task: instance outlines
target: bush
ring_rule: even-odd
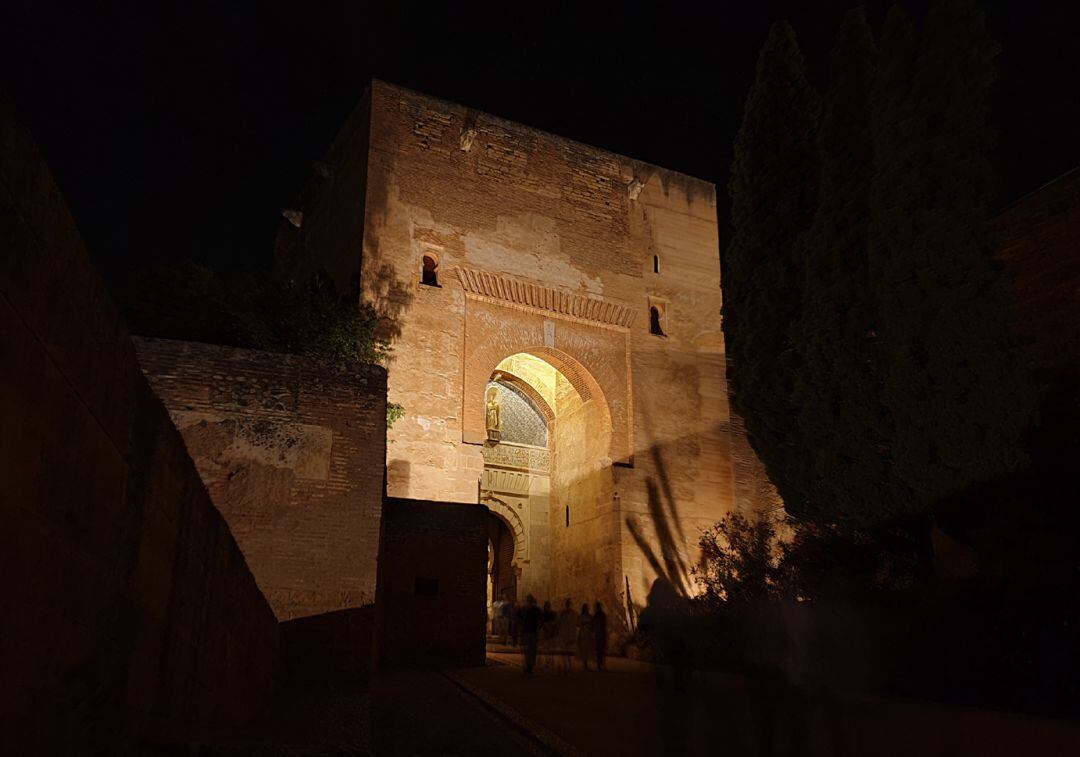
[[[339,294],[327,277],[317,276],[302,285],[287,285],[263,273],[245,273],[225,279],[211,269],[194,263],[151,267],[141,272],[123,304],[131,331],[142,336],[177,339],[306,356],[328,361],[343,367],[379,363],[389,355],[389,344],[375,335],[380,320],[371,306],[360,302],[357,290]],[[404,414],[403,406],[390,402],[387,407],[387,429]]]
[[[777,536],[775,523],[763,515],[751,520],[738,513],[730,513],[703,534],[699,542],[701,561],[691,572],[702,591],[698,601],[709,607],[717,607],[722,603],[761,599],[781,593],[783,589],[781,556],[783,551]]]
[[[730,513],[703,534],[699,542],[701,561],[691,572],[702,592],[695,600],[699,612],[710,612],[729,604],[784,597],[802,600],[820,599],[837,600],[864,598],[879,592],[911,589],[918,585],[923,545],[913,537],[921,529],[896,527],[867,532],[810,522],[795,523],[790,528],[790,538],[780,539],[775,518],[760,514],[752,519],[738,513]]]
[[[315,277],[303,285],[288,286],[262,273],[247,273],[224,279],[207,267],[188,262],[179,265],[154,267],[141,272],[124,305],[132,332],[140,335],[196,341],[314,357],[343,365],[377,363],[387,355],[388,345],[374,335],[378,319],[372,307],[360,304],[357,292],[339,294],[326,277]]]

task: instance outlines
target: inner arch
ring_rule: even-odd
[[[507,356],[494,366],[480,396],[474,399],[485,403],[486,440],[483,444],[484,465],[480,501],[509,522],[515,533],[515,565],[519,570],[518,599],[532,593],[539,601],[592,601],[600,587],[582,584],[580,564],[593,556],[592,532],[603,507],[609,505],[612,491],[610,466],[611,414],[595,379],[578,363],[551,349],[532,349]],[[498,412],[492,412],[492,401],[498,406]]]

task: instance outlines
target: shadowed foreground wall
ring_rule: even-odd
[[[1080,167],[1030,194],[1007,209],[994,222],[998,245],[996,258],[1001,268],[1001,281],[1006,292],[1014,332],[1018,339],[1022,355],[1038,387],[1041,422],[1038,438],[1041,456],[1049,458],[1065,471],[1075,470],[1076,455],[1080,449],[1080,325]]]
[[[482,505],[423,501],[388,498],[384,510],[382,543],[379,555],[379,589],[377,641],[381,661],[389,665],[424,665],[432,663],[451,665],[483,665],[485,660],[486,594],[489,510]]]
[[[340,367],[305,357],[161,339],[135,339],[140,362],[154,390],[168,408],[214,502],[224,516],[279,621],[360,607],[374,602],[383,489],[386,436],[386,370],[377,366]]]
[[[10,103],[0,94],[0,473],[5,485],[0,501],[0,698],[2,754],[107,754],[157,753],[219,727],[235,726],[259,711],[278,686],[280,630],[227,527],[210,500],[170,418],[142,376],[129,335],[93,269],[66,206],[27,133],[16,125]]]

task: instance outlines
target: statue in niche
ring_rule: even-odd
[[[492,386],[487,389],[485,407],[485,418],[487,433],[488,441],[498,442],[501,437],[501,403],[499,397],[499,392],[496,387]]]

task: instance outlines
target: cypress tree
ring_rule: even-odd
[[[894,422],[894,438],[890,447],[894,490],[901,495],[886,502],[901,515],[927,512],[935,503],[971,485],[1004,475],[1025,463],[1021,439],[1032,418],[1032,393],[1008,341],[1005,311],[994,280],[988,227],[993,185],[989,157],[993,142],[988,105],[997,48],[987,29],[984,15],[971,0],[938,0],[928,16],[924,38],[912,68],[909,28],[895,9],[889,16],[882,45],[882,72],[874,100],[877,171],[872,189],[871,273],[878,300],[885,402]]]
[[[876,306],[869,284],[867,248],[870,220],[869,193],[873,172],[873,142],[870,125],[870,100],[876,77],[878,52],[863,8],[856,8],[845,14],[831,56],[831,80],[825,96],[817,144],[820,162],[820,197],[813,225],[802,238],[806,268],[801,311],[793,329],[793,341],[802,357],[794,393],[799,421],[799,438],[807,464],[803,481],[786,501],[791,515],[832,520],[849,519],[864,512],[868,500],[879,498],[886,474],[880,448],[888,429],[880,404],[880,392],[873,353]]]
[[[806,77],[803,59],[793,29],[784,21],[773,25],[758,58],[755,79],[747,100],[743,122],[735,140],[733,164],[729,186],[732,202],[733,237],[724,260],[724,323],[733,406],[745,420],[750,440],[782,494],[794,490],[801,458],[792,388],[798,365],[788,329],[801,304],[803,267],[796,242],[813,218],[817,197],[817,158],[814,140],[819,113],[819,99]]]
[[[898,285],[907,275],[907,261],[914,242],[915,229],[912,221],[921,191],[915,166],[917,153],[927,137],[924,115],[916,106],[913,78],[918,52],[918,41],[910,18],[897,6],[893,6],[887,15],[881,37],[878,75],[871,99],[871,126],[874,148],[874,173],[870,188],[871,223],[868,232],[868,271],[870,288],[876,305],[874,368],[879,378],[878,395],[888,433],[881,450],[890,472],[880,497],[867,508],[866,521],[908,518],[924,508],[913,487],[895,474],[896,450],[897,398],[890,389],[895,357],[892,351],[908,317]]]

